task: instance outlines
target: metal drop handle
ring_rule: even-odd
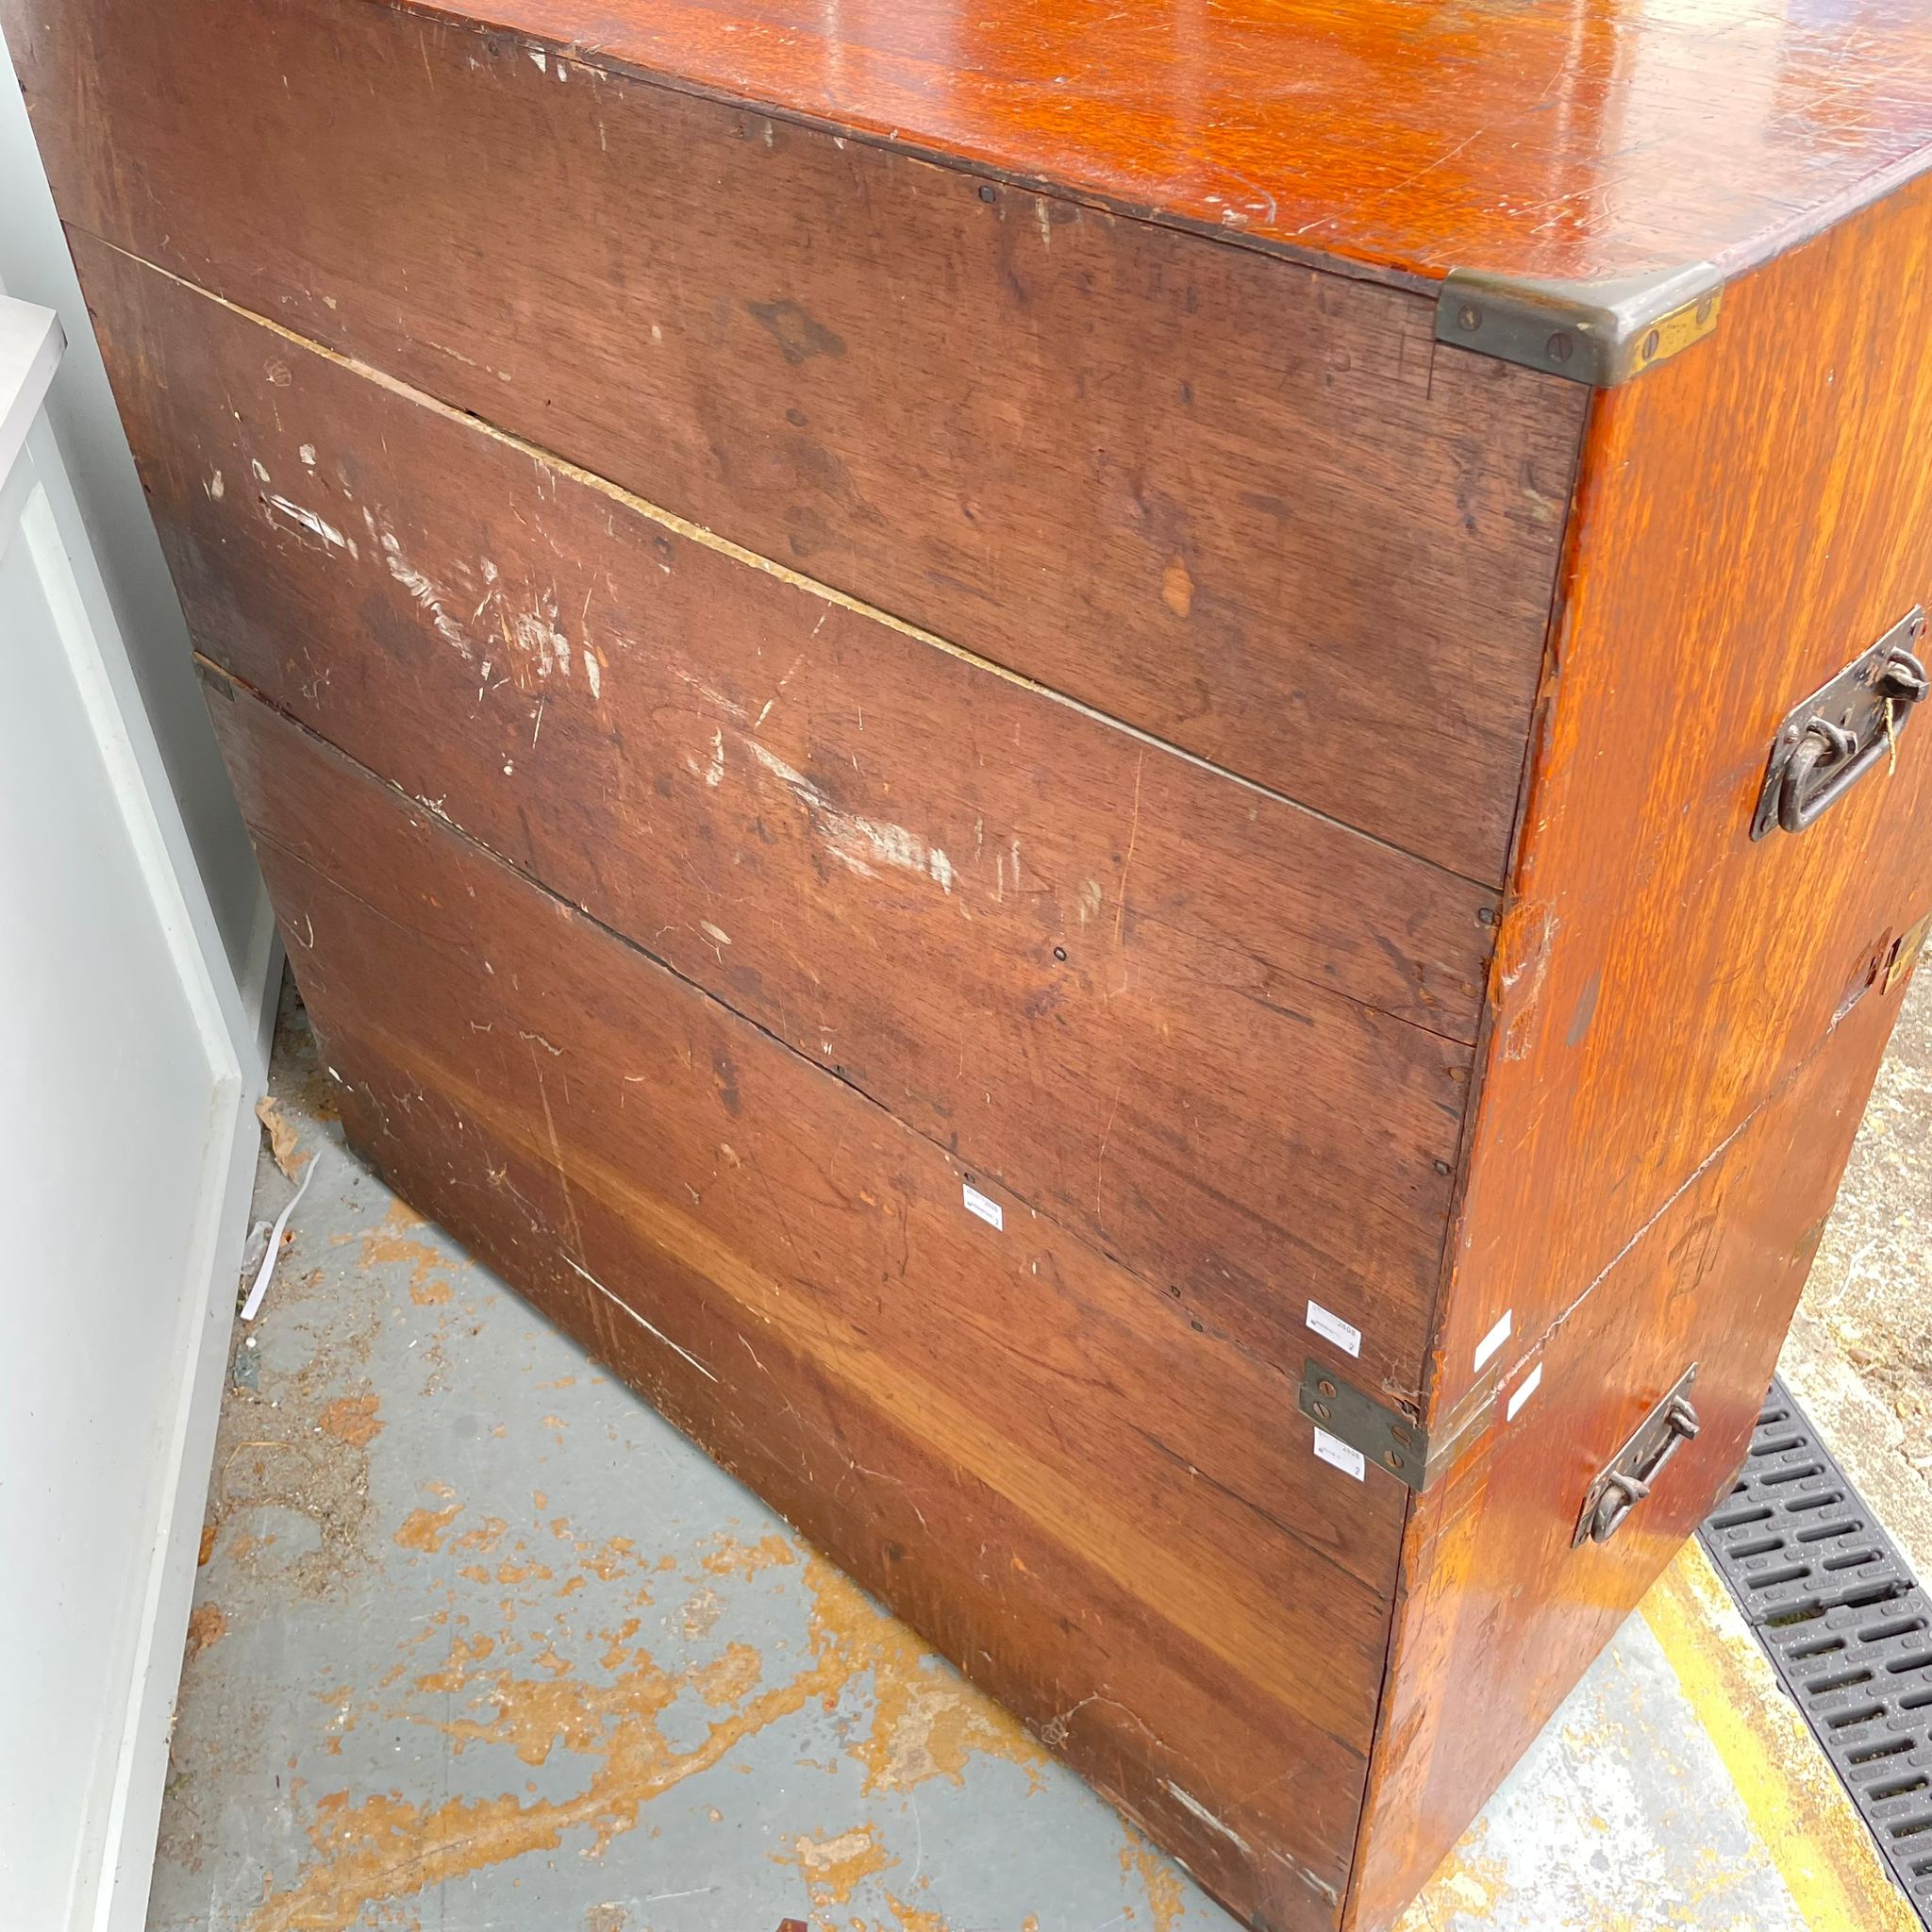
[[[1927,694],[1927,673],[1916,656],[1899,647],[1890,653],[1873,686],[1874,695],[1884,702],[1874,716],[1875,727],[1863,744],[1855,732],[1822,716],[1811,719],[1782,774],[1777,795],[1777,823],[1786,832],[1796,833],[1808,827],[1885,756],[1906,713]]]
[[[1702,1424],[1687,1395],[1673,1395],[1662,1414],[1665,1434],[1661,1444],[1641,1472],[1612,1468],[1603,1477],[1603,1491],[1591,1517],[1590,1536],[1599,1544],[1609,1540],[1628,1518],[1636,1507],[1649,1495],[1655,1480],[1681,1443],[1695,1439]]]
[[[1607,1541],[1652,1491],[1659,1474],[1680,1445],[1699,1435],[1701,1424],[1689,1394],[1698,1374],[1698,1364],[1691,1363],[1602,1468],[1586,1491],[1573,1535],[1573,1548]]]

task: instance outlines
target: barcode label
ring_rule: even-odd
[[[967,1210],[994,1228],[1003,1231],[1004,1222],[1003,1208],[1000,1204],[982,1193],[969,1183],[963,1185],[963,1203]]]
[[[1317,1426],[1314,1432],[1314,1450],[1318,1458],[1358,1480],[1365,1480],[1366,1457]]]
[[[1307,1325],[1314,1332],[1353,1357],[1359,1357],[1362,1339],[1361,1331],[1311,1299],[1307,1306]]]

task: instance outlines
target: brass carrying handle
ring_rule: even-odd
[[[1647,1496],[1661,1471],[1683,1442],[1695,1439],[1702,1425],[1687,1394],[1672,1395],[1662,1416],[1665,1431],[1661,1444],[1641,1469],[1622,1469],[1612,1466],[1600,1480],[1600,1492],[1589,1518],[1589,1537],[1599,1544],[1608,1541]]]
[[[1812,717],[1783,772],[1777,794],[1776,821],[1788,834],[1807,828],[1885,757],[1907,712],[1927,694],[1928,675],[1918,658],[1905,648],[1893,648],[1872,686],[1874,695],[1883,702],[1874,715],[1874,729],[1863,743],[1853,730],[1824,716]]]

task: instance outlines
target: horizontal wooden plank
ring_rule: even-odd
[[[351,1131],[394,1183],[626,1369],[676,1420],[1090,1773],[1189,1851],[1208,1850],[1227,1894],[1265,1922],[1329,1925],[1346,1864],[1382,1657],[1404,1492],[1318,1463],[1288,1380],[1192,1328],[1158,1296],[988,1185],[1002,1228],[969,1211],[960,1165],[873,1104],[531,883],[260,702],[239,693],[210,706]],[[1182,1824],[1176,1789],[1224,1821],[1224,1834]]]
[[[668,527],[641,506],[259,325],[83,236],[75,244],[156,518],[197,640],[217,661],[370,767],[1154,1282],[1194,1316],[1295,1374],[1317,1340],[1305,1323],[1311,1298],[1363,1332],[1360,1374],[1410,1395],[1420,1390],[1495,896]]]
[[[83,0],[56,10],[10,0],[1,10],[66,219],[880,607],[1474,879],[1502,878],[1584,403],[1579,387],[1434,343],[1432,302],[966,175],[359,0]]]

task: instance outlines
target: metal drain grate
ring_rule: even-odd
[[[1792,1398],[1774,1380],[1758,1421],[1742,1475],[1699,1534],[1764,1646],[1781,1680],[1820,1740],[1923,1923],[1932,1926],[1932,1604]]]

